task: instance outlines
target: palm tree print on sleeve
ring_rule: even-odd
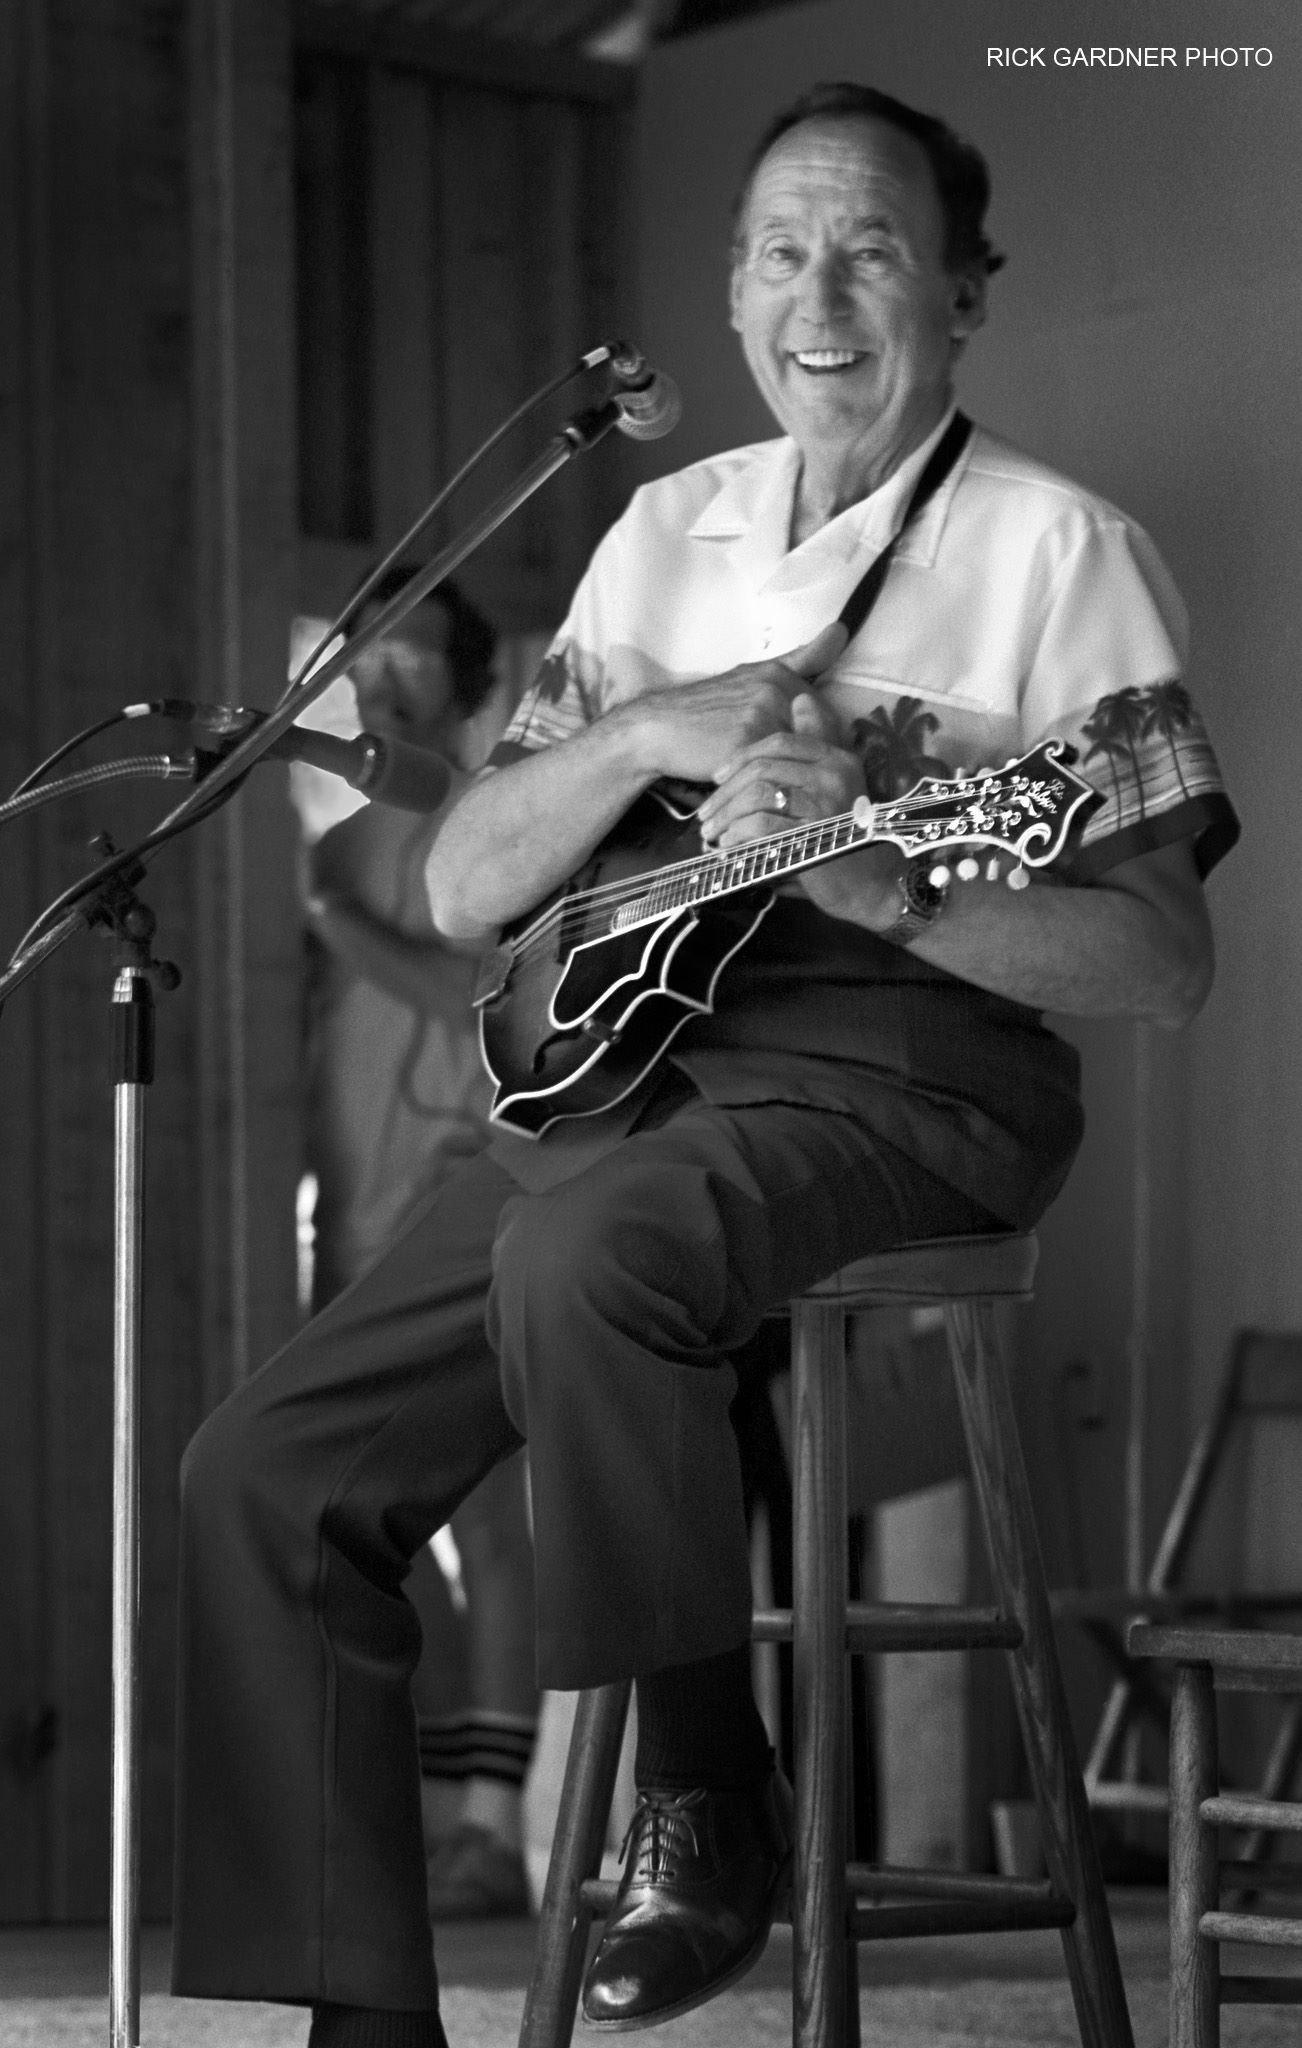
[[[1146,711],[1144,700],[1148,693],[1135,686],[1127,687],[1099,699],[1090,720],[1082,726],[1082,736],[1092,742],[1084,757],[1086,763],[1100,754],[1106,756],[1112,775],[1117,814],[1122,812],[1121,780],[1117,763],[1128,758],[1141,821],[1145,814],[1144,784],[1136,747],[1137,740],[1144,735]]]
[[[1146,693],[1148,701],[1145,710],[1143,736],[1158,733],[1168,742],[1182,795],[1189,794],[1181,763],[1180,750],[1176,743],[1176,734],[1189,731],[1193,722],[1193,705],[1188,691],[1179,680],[1169,680],[1154,687]]]
[[[926,774],[948,778],[952,772],[949,763],[927,751],[929,741],[941,724],[935,714],[922,709],[921,698],[900,696],[889,710],[878,704],[869,716],[852,721],[848,743],[862,763],[867,791],[873,802],[891,801],[907,792]]]

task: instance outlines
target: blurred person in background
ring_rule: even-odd
[[[309,936],[307,1165],[315,1180],[312,1307],[317,1310],[358,1277],[451,1170],[486,1143],[488,1094],[472,1007],[479,949],[453,946],[434,931],[422,876],[444,809],[428,816],[366,803],[310,838],[315,810],[305,801],[304,900]],[[452,1518],[452,1543],[421,1551],[408,1588],[421,1619],[424,1649],[415,1679],[430,1912],[437,1919],[523,1915],[529,1906],[523,1850],[522,1791],[537,1736],[537,1695],[533,1672],[533,1569],[523,1453],[493,1470]],[[453,583],[443,584],[351,665],[358,723],[368,732],[435,750],[452,768],[449,804],[482,759],[502,718],[493,666],[495,631]],[[407,584],[411,569],[390,570],[346,627],[354,632]],[[296,789],[311,789],[311,773],[295,770]],[[451,1587],[438,1559],[456,1573]]]

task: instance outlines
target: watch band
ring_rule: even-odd
[[[936,883],[931,879],[932,859],[920,858],[907,864],[899,876],[900,907],[894,922],[878,935],[893,945],[907,946],[935,923],[949,900],[950,882]]]

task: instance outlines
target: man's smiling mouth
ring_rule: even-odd
[[[790,352],[791,358],[801,369],[818,374],[824,374],[850,369],[865,359],[866,352],[847,349],[816,349]]]

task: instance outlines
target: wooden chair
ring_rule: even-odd
[[[1059,1589],[1049,1596],[1054,1617],[1084,1627],[1112,1667],[1114,1677],[1084,1769],[1087,1796],[1094,1809],[1136,1813],[1166,1811],[1167,1786],[1147,1783],[1119,1768],[1129,1735],[1143,1721],[1164,1735],[1170,1706],[1161,1674],[1129,1657],[1124,1636],[1128,1620],[1220,1622],[1224,1626],[1260,1626],[1273,1617],[1302,1613],[1302,1591],[1201,1590],[1188,1582],[1188,1570],[1199,1534],[1238,1447],[1254,1429],[1285,1416],[1302,1417],[1302,1335],[1247,1328],[1235,1333],[1221,1382],[1207,1417],[1194,1442],[1143,1588]],[[1258,1790],[1269,1799],[1286,1791],[1302,1759],[1302,1697],[1286,1701]]]
[[[1029,1298],[1037,1248],[1034,1238],[1009,1236],[924,1242],[860,1261],[792,1302],[794,1609],[755,1615],[756,1639],[794,1643],[796,1838],[792,1894],[794,2048],[853,2048],[859,2037],[857,1943],[876,1937],[1060,1928],[1083,2048],[1128,2048],[1133,2037],[1056,1655],[1043,1572],[996,1320],[997,1303]],[[1039,1881],[851,1863],[847,1855],[847,1653],[1001,1647],[1009,1652],[1014,1692],[1038,1807],[1048,1879]],[[963,1424],[999,1605],[991,1609],[849,1603],[846,1595],[845,1314],[886,1304],[943,1304]],[[630,1687],[622,1682],[580,1695],[520,2038],[521,2048],[564,2048],[571,2035],[593,1916],[608,1910],[616,1887],[597,1878]]]
[[[1221,2005],[1229,2003],[1302,2004],[1302,1975],[1221,1975],[1219,1943],[1231,1941],[1272,1949],[1302,1949],[1302,1920],[1247,1910],[1223,1910],[1222,1884],[1237,1895],[1302,1891],[1302,1865],[1278,1863],[1248,1851],[1223,1859],[1219,1852],[1219,1828],[1246,1829],[1249,1842],[1281,1832],[1302,1833],[1302,1804],[1223,1790],[1219,1770],[1216,1693],[1243,1690],[1302,1697],[1302,1635],[1136,1623],[1127,1632],[1131,1657],[1174,1663],[1170,1736],[1170,2048],[1218,2048]]]

